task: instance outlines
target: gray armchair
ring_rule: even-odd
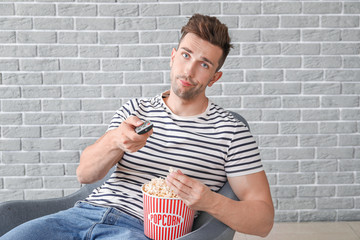
[[[39,200],[19,200],[0,203],[0,236],[4,235],[7,232],[17,226],[27,221],[46,215],[70,208],[79,200],[86,198],[91,193],[93,189],[99,186],[107,179],[108,179],[113,171],[113,168],[104,179],[92,184],[85,185],[76,192],[70,195],[64,197],[58,198]],[[185,240],[213,239],[216,240],[229,240],[234,238],[235,231],[205,212],[203,212],[195,219],[192,232],[178,239]],[[228,182],[220,189],[219,193],[237,201],[238,199],[231,189],[231,188]],[[232,112],[234,116],[244,122],[248,126],[247,122],[243,117],[236,113]]]

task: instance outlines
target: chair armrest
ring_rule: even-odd
[[[204,239],[225,240],[229,240],[234,238],[235,231],[206,212],[202,212],[194,222],[193,231],[177,239],[180,240],[193,240]],[[228,181],[226,184],[222,187],[218,193],[223,195],[231,199],[235,200],[239,200],[232,190]]]

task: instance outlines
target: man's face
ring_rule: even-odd
[[[200,95],[205,95],[206,86],[211,86],[221,77],[222,73],[220,72],[216,72],[219,60],[222,55],[222,49],[200,38],[196,34],[188,33],[182,40],[177,50],[173,49],[171,57],[171,72],[170,74],[172,91],[179,97],[185,100],[190,100]]]

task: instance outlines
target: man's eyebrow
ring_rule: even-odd
[[[214,66],[214,63],[207,58],[205,57],[201,57],[202,60],[208,63],[213,66]],[[192,54],[193,52],[189,49],[185,47],[181,47],[181,49],[183,49],[188,52]]]

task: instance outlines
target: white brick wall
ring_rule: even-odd
[[[180,35],[179,30],[194,12],[215,15],[229,26],[234,46],[223,68],[224,75],[221,81],[208,90],[208,94],[213,101],[241,114],[248,119],[262,151],[263,160],[271,186],[276,210],[276,221],[315,221],[360,220],[360,110],[359,106],[360,82],[360,3],[356,1],[162,1],[151,0],[137,1],[128,0],[33,2],[21,1],[0,2],[0,201],[64,196],[79,188],[75,173],[81,151],[103,134],[115,110],[129,98],[141,96],[153,96],[169,87],[169,58],[172,48],[176,46]]]

